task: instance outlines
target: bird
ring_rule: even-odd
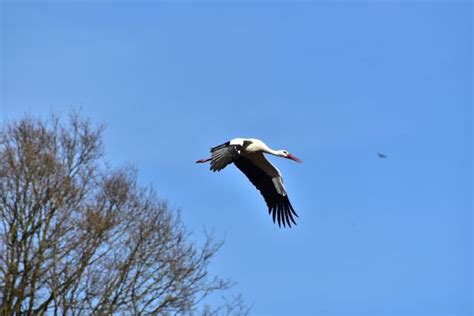
[[[386,158],[386,155],[381,153],[377,153],[378,157],[382,159]]]
[[[211,148],[211,158],[199,159],[195,163],[203,163],[210,162],[210,170],[214,172],[219,172],[227,166],[232,163],[241,171],[260,192],[264,199],[268,207],[268,211],[272,216],[274,223],[278,222],[279,228],[283,224],[284,227],[291,227],[292,222],[296,226],[294,216],[299,217],[290,202],[286,191],[280,171],[266,158],[264,154],[270,154],[279,157],[286,158],[301,164],[302,160],[291,154],[286,150],[274,150],[269,147],[261,140],[254,138],[235,138],[227,142]]]

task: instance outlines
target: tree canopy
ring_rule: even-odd
[[[204,244],[199,246],[192,241],[177,212],[171,209],[159,198],[152,188],[144,188],[137,184],[136,170],[131,167],[112,168],[104,161],[102,139],[103,127],[96,127],[76,113],[72,113],[66,122],[54,117],[44,121],[28,117],[5,124],[0,130],[0,314],[64,314],[73,315],[96,314],[177,314],[196,313],[200,300],[215,291],[228,289],[231,285],[229,281],[209,276],[207,268],[209,263],[222,244],[207,235]],[[245,314],[247,310],[239,299],[236,303],[230,303],[225,310],[230,313]],[[200,311],[206,315],[221,310],[207,307]]]

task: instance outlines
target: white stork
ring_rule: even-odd
[[[296,225],[293,215],[298,217],[289,200],[284,186],[280,171],[262,154],[266,153],[300,162],[300,159],[292,155],[287,150],[273,150],[260,140],[256,139],[235,138],[221,145],[211,148],[212,158],[200,159],[195,163],[203,163],[211,161],[210,168],[213,172],[223,170],[229,163],[234,163],[247,177],[250,181],[261,193],[264,198],[274,222],[277,220],[280,227],[282,225],[291,227],[291,222]]]

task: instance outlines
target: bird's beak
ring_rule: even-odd
[[[289,159],[290,159],[299,163],[302,163],[302,160],[298,158],[297,157],[292,155],[293,154],[288,154],[286,158]]]

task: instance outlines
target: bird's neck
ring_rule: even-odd
[[[281,156],[281,151],[277,150],[274,150],[270,148],[267,146],[265,146],[262,151],[266,153],[271,154],[277,156]]]

